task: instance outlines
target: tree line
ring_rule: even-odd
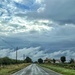
[[[27,57],[23,60],[17,60],[16,62],[16,59],[12,59],[8,57],[2,57],[4,58],[0,58],[0,65],[7,65],[14,64],[27,63],[32,63],[33,62],[31,58],[29,57]],[[66,58],[67,57],[64,56],[60,57],[61,62],[64,63],[65,63],[66,59]],[[45,61],[41,58],[40,58],[34,63],[43,63]],[[71,63],[75,63],[74,59],[71,58],[69,62],[71,65]],[[56,59],[51,60],[54,62],[52,63],[56,63]]]
[[[65,63],[66,61],[66,57],[65,56],[61,56],[60,59],[61,63]],[[70,64],[75,63],[75,60],[71,58],[68,63]],[[39,63],[43,63],[43,59],[41,58],[39,58],[38,61]],[[56,63],[56,59],[51,60],[54,62],[52,63]]]
[[[2,57],[4,58],[0,58],[0,65],[5,65],[16,64],[27,63],[31,63],[32,61],[33,60],[29,57],[25,57],[27,58],[23,60],[20,60],[12,59],[8,57]]]

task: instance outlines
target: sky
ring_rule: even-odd
[[[36,61],[39,58],[43,58],[43,59],[47,58],[51,58],[60,59],[61,56],[66,56],[67,60],[70,60],[70,58],[75,58],[75,0],[0,0],[0,57],[3,57],[7,56],[14,59],[16,58],[16,47],[18,47],[18,59],[23,59],[23,55],[31,57],[34,60],[32,61]]]

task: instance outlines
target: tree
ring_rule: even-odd
[[[16,64],[16,59],[12,59],[8,57],[2,57],[4,58],[0,58],[0,65],[5,65]],[[17,62],[18,64],[23,63],[23,60],[17,60]]]
[[[30,57],[26,57],[25,61],[27,62],[25,63],[31,63],[32,61],[32,60]]]
[[[39,63],[43,63],[43,59],[39,58],[38,61]]]
[[[74,59],[71,58],[69,63],[72,64],[70,63],[74,63]]]
[[[57,62],[55,61],[57,60],[53,59],[53,63]]]
[[[2,63],[0,63],[6,65],[11,64],[11,59],[9,57],[5,57],[1,59],[1,60]]]
[[[63,55],[60,59],[63,64],[66,60],[66,57],[64,56]]]

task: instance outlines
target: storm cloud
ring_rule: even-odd
[[[75,17],[74,18],[75,14],[75,0],[41,0],[1,0],[0,5],[0,57],[7,56],[11,57],[12,58],[16,58],[14,57],[15,53],[15,48],[18,47],[19,47],[19,52],[22,52],[21,55],[19,54],[18,58],[21,59],[23,54],[26,54],[26,56],[30,56],[35,60],[36,57],[37,59],[41,57],[44,59],[44,58],[49,57],[54,58],[58,58],[62,55],[64,55],[68,57],[66,58],[72,57],[74,58],[75,56],[73,52],[75,51],[75,21],[74,23]],[[30,55],[27,52],[31,51]],[[69,54],[72,53],[73,53],[73,55]],[[1,53],[4,52],[4,54]]]

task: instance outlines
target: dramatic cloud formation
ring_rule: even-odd
[[[12,58],[15,58],[15,48],[18,47],[19,47],[18,54],[18,59],[23,59],[23,54],[24,54],[33,58],[33,60],[37,59],[41,57],[44,59],[47,57],[54,58],[60,58],[61,55],[65,55],[67,58],[68,60],[70,56],[71,57],[74,58],[75,56],[74,52],[75,48],[75,16],[74,18],[75,14],[75,0],[1,0],[0,3],[0,57],[8,56]],[[2,54],[3,53],[5,54]]]
[[[18,59],[23,60],[24,59],[23,55],[25,55],[25,57],[28,56],[32,58],[34,60],[32,61],[37,61],[38,58],[43,58],[43,59],[47,58],[51,57],[49,58],[54,58],[58,59],[59,56],[61,56],[65,55],[67,57],[67,61],[68,60],[75,57],[75,55],[74,51],[68,50],[62,51],[64,50],[59,51],[55,52],[57,51],[50,53],[46,53],[46,50],[44,51],[40,49],[42,48],[38,47],[33,47],[35,48],[31,47],[30,48],[26,48],[20,49],[18,51],[18,56],[17,54]],[[15,51],[8,49],[4,49],[0,50],[0,56],[2,57],[7,56],[13,59],[16,58],[16,51]],[[60,59],[60,58],[59,57],[59,59]]]

